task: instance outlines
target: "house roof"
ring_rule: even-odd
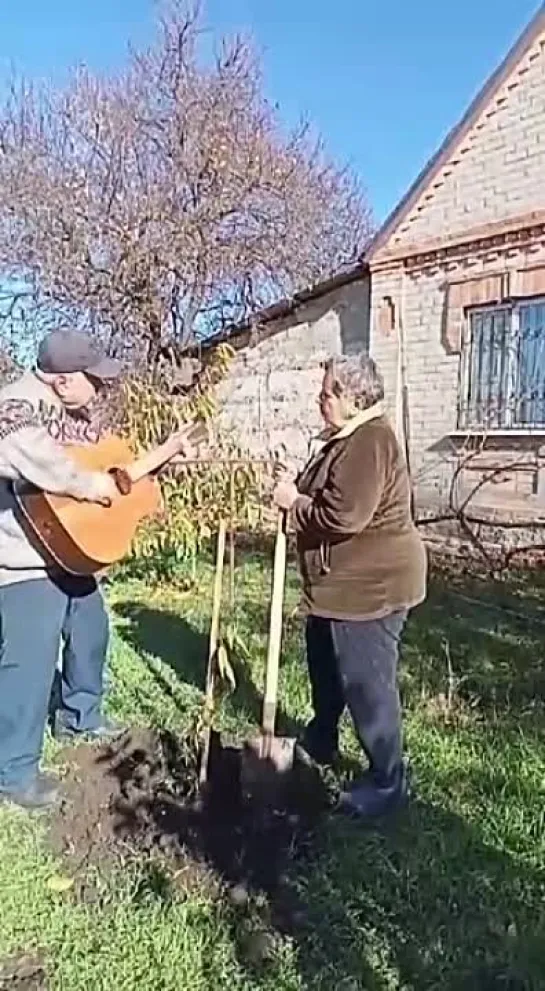
[[[362,259],[358,263],[334,276],[320,282],[308,288],[296,293],[291,297],[282,299],[275,303],[256,312],[244,322],[233,326],[210,336],[201,342],[199,350],[207,350],[211,347],[226,342],[231,342],[239,336],[249,332],[257,325],[262,326],[293,314],[306,304],[322,297],[340,288],[358,281],[368,273],[368,266],[366,261]]]
[[[415,205],[421,195],[437,175],[447,162],[453,150],[465,137],[472,128],[485,108],[508,78],[516,66],[545,28],[545,3],[542,3],[532,20],[510,50],[496,71],[489,78],[469,107],[466,113],[450,132],[438,150],[426,165],[401,201],[394,209],[371,241],[365,252],[365,258],[368,262],[383,247],[395,230]]]
[[[257,324],[264,325],[291,315],[307,303],[320,298],[335,290],[364,278],[369,270],[369,263],[413,207],[422,193],[446,163],[456,145],[463,140],[480,116],[486,106],[490,102],[539,35],[545,28],[545,2],[543,2],[528,25],[497,69],[489,78],[469,107],[466,113],[450,132],[438,150],[425,166],[411,187],[371,240],[358,263],[338,274],[255,313],[249,320],[222,331],[202,341],[198,349],[201,353],[222,342],[231,342],[248,333]]]

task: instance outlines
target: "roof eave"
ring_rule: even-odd
[[[203,340],[200,346],[204,350],[222,343],[227,343],[254,328],[288,317],[305,305],[339,289],[361,280],[368,274],[369,267],[365,259],[361,259],[356,264],[342,272],[280,301],[258,311],[242,323],[236,325]]]
[[[361,259],[371,264],[373,258],[389,239],[397,227],[410,211],[428,184],[446,163],[455,144],[467,134],[476,121],[484,107],[503,83],[534,41],[545,28],[545,2],[540,7],[526,28],[511,48],[497,69],[489,78],[474,99],[466,113],[448,134],[437,151],[423,168],[406,194],[390,214],[371,241]]]

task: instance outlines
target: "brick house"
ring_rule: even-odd
[[[423,512],[470,498],[473,508],[534,519],[545,514],[545,4],[371,243],[362,262],[355,269],[265,311],[252,328],[240,328],[230,336],[238,355],[222,394],[224,423],[234,428],[250,448],[262,450],[283,441],[295,454],[303,454],[309,432],[317,426],[316,398],[320,360],[328,355],[369,349],[385,375],[388,402],[400,436],[408,448],[418,508]]]

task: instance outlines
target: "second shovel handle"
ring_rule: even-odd
[[[287,538],[286,531],[287,517],[284,510],[279,512],[274,557],[268,645],[266,668],[265,688],[262,721],[262,731],[267,736],[273,736],[275,729],[278,687],[278,681],[283,619],[283,608],[287,550]]]
[[[205,691],[207,718],[209,720],[214,698],[216,657],[219,643],[219,634],[226,538],[226,522],[221,519],[217,539],[216,563],[212,606],[212,614],[209,641]],[[209,721],[205,726],[199,774],[199,783],[201,787],[205,786],[207,781],[211,739],[211,725]]]

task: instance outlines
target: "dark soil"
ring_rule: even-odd
[[[93,898],[93,892],[85,886],[86,867],[91,865],[101,868],[121,859],[139,861],[160,855],[187,886],[208,881],[224,892],[226,888],[233,905],[244,906],[254,894],[264,894],[276,928],[290,931],[300,918],[300,909],[287,893],[290,884],[285,882],[295,862],[313,856],[317,826],[327,801],[318,773],[304,764],[296,765],[274,802],[246,798],[241,791],[241,750],[222,745],[218,735],[212,738],[209,784],[205,797],[199,798],[196,791],[196,759],[189,746],[171,734],[136,730],[114,745],[106,747],[77,746],[65,752],[67,798],[52,827],[52,840],[55,851],[68,857],[80,897]]]

